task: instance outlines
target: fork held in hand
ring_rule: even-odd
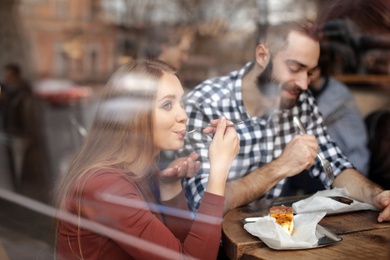
[[[235,124],[227,124],[226,127],[234,127],[236,126],[244,123],[244,121],[240,121],[242,122],[239,122]],[[204,129],[202,128],[195,128],[191,130],[186,133],[187,134],[193,133],[193,132],[197,131],[201,131]],[[213,127],[217,127],[219,125],[215,124],[211,124],[207,126]]]
[[[330,184],[332,184],[334,180],[334,176],[332,167],[329,161],[321,156],[317,153],[317,156],[320,161],[323,168],[330,182]],[[293,121],[304,134],[308,134],[307,133],[301,122],[298,118],[294,116]]]

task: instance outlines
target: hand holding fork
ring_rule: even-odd
[[[317,153],[317,157],[320,161],[323,168],[331,184],[334,180],[334,176],[332,167],[329,161],[321,156],[321,155]],[[294,122],[301,131],[305,134],[307,134],[307,133],[301,122],[298,117],[294,117],[293,120]]]

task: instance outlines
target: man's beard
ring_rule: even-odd
[[[277,81],[273,76],[273,63],[271,59],[270,61],[266,66],[263,71],[257,78],[257,86],[260,92],[266,96],[270,98],[274,98],[279,95],[280,91],[279,87],[279,83]]]
[[[279,82],[273,75],[273,63],[271,59],[270,61],[264,69],[262,73],[257,77],[257,85],[260,92],[269,98],[274,100],[274,105],[279,103],[278,107],[281,109],[291,109],[295,105],[298,98],[294,99],[288,98],[284,98],[280,95],[282,90],[286,90],[300,94],[303,90],[292,81],[287,82],[283,83]]]
[[[296,93],[298,97],[294,98],[283,98],[283,96],[281,97],[280,108],[283,109],[290,109],[294,107],[300,95],[303,91],[300,87],[298,87],[292,80],[291,82],[287,82],[282,85],[282,89],[288,91],[292,93]]]

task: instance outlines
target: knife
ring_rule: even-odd
[[[328,196],[328,198],[330,198],[339,202],[350,205],[351,204],[354,202],[353,200],[345,197],[339,196]]]

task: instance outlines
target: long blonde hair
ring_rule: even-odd
[[[153,142],[153,107],[159,82],[164,73],[175,74],[175,70],[163,62],[154,60],[136,60],[122,66],[112,75],[104,88],[99,106],[93,123],[85,141],[66,174],[64,174],[58,182],[55,190],[56,204],[60,210],[66,210],[66,198],[73,190],[80,196],[85,180],[93,173],[102,169],[108,169],[119,166],[124,171],[130,173],[136,169],[140,171],[133,178],[141,178],[146,176],[154,165],[155,158],[158,151]],[[77,214],[80,218],[80,210]]]

